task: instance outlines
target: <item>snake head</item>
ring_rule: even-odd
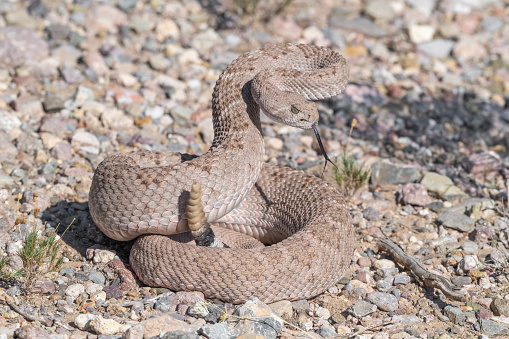
[[[262,111],[266,115],[273,120],[287,125],[304,129],[309,129],[318,122],[319,115],[315,103],[307,100],[299,94],[292,92],[285,92],[281,91],[278,96],[271,96],[270,100],[259,100],[258,102]]]

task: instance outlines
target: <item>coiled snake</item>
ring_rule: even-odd
[[[242,55],[226,68],[217,81],[212,98],[214,141],[208,152],[197,158],[177,153],[140,151],[110,156],[101,163],[95,172],[89,198],[89,206],[93,220],[106,235],[117,240],[129,240],[143,234],[131,248],[130,264],[142,282],[150,286],[163,286],[175,290],[202,291],[205,296],[239,304],[254,295],[266,302],[309,298],[323,292],[338,281],[348,266],[353,248],[353,234],[349,212],[340,193],[321,179],[297,170],[263,163],[264,145],[260,123],[260,110],[275,120],[295,127],[310,128],[318,121],[318,112],[312,100],[328,98],[341,92],[347,84],[348,68],[343,57],[330,49],[306,45],[277,44],[268,46]],[[203,210],[208,223],[220,227],[220,237],[225,236],[224,242],[234,247],[241,235],[229,239],[229,232],[222,232],[224,228],[247,234],[270,246],[252,248],[223,248],[203,247],[164,236],[188,231],[187,203],[192,184],[198,182],[202,191]]]

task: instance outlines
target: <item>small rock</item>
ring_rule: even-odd
[[[187,314],[196,318],[205,318],[209,313],[207,307],[203,301],[198,301],[194,303],[187,309]]]
[[[449,177],[432,172],[426,172],[420,182],[422,184],[428,188],[428,191],[436,193],[442,196],[457,195],[461,195],[464,193],[456,186],[455,186],[453,182]]]
[[[487,243],[491,241],[496,234],[496,232],[494,228],[489,226],[480,226],[475,228],[473,232],[469,235],[470,240],[471,240],[477,243]]]
[[[372,303],[378,307],[380,309],[384,311],[391,312],[396,311],[398,308],[398,298],[392,294],[385,293],[381,292],[372,292],[367,295],[367,299]]]
[[[292,302],[286,300],[282,300],[268,305],[272,310],[282,318],[288,321],[292,317],[293,313],[293,311]]]
[[[375,269],[394,268],[395,268],[395,264],[394,261],[387,259],[378,259],[380,260],[376,260],[373,264],[373,266]]]
[[[394,315],[392,318],[392,322],[399,324],[408,325],[420,323],[420,319],[415,315]]]
[[[319,328],[316,332],[320,335],[325,338],[336,338],[336,331],[333,326],[327,325],[323,325],[319,327]]]
[[[480,319],[479,321],[481,326],[481,330],[484,334],[493,336],[500,335],[504,335],[508,333],[508,329],[504,326],[497,323],[491,320]]]
[[[43,328],[38,326],[32,325],[28,325],[22,327],[15,330],[14,335],[16,338],[27,339],[37,338],[40,339],[49,339],[51,338],[49,333]]]
[[[30,29],[17,26],[7,26],[9,27],[0,28],[0,68],[10,69],[14,69],[21,66],[30,61],[36,61],[47,57],[49,52],[47,44],[36,32]]]
[[[463,214],[457,212],[451,211],[447,211],[441,215],[437,220],[440,223],[445,227],[455,229],[466,233],[470,232],[474,229],[475,225],[475,221],[467,216]]]
[[[462,258],[460,262],[458,264],[457,271],[461,274],[465,272],[470,272],[468,271],[474,270],[480,267],[479,258],[475,255],[466,255],[466,256]]]
[[[236,338],[240,335],[240,331],[236,328],[225,322],[214,324],[207,324],[200,328],[199,333],[207,338],[212,339],[232,339]]]
[[[90,328],[90,322],[96,318],[98,316],[93,314],[88,313],[86,314],[79,314],[74,320],[75,325],[81,330],[84,331]]]
[[[408,204],[416,206],[424,206],[428,204],[432,201],[428,194],[426,186],[416,183],[408,183],[403,186],[401,190],[401,194],[399,198],[399,203],[404,205]]]
[[[496,316],[502,316],[507,317],[509,314],[509,300],[499,298],[494,300],[491,304],[491,309]]]
[[[453,276],[452,278],[451,276],[451,281],[454,285],[459,286],[463,286],[468,285],[472,283],[472,278],[467,276]]]
[[[383,292],[387,292],[391,289],[392,285],[391,283],[385,280],[380,280],[376,282],[376,287],[378,291]]]
[[[462,161],[462,165],[467,172],[474,174],[479,174],[488,175],[499,172],[502,168],[502,162],[496,153],[484,152],[480,153],[473,154],[467,157]]]
[[[283,320],[269,307],[258,299],[256,298],[250,298],[244,305],[238,308],[234,313],[235,316],[242,317],[257,317],[256,321],[252,321],[248,319],[243,319],[237,322],[235,326],[238,329],[243,333],[250,332],[264,336],[266,338],[276,338],[283,328],[284,324]]]
[[[100,314],[96,318],[90,321],[90,326],[93,331],[98,334],[111,335],[116,334],[123,331],[123,326],[119,323],[112,319],[107,319],[103,318]]]
[[[198,323],[191,325],[183,321],[175,319],[176,318],[166,314],[161,316],[148,319],[139,323],[143,328],[144,337],[147,338],[158,337],[162,333],[173,331],[181,331],[185,332],[194,333],[202,326]]]
[[[357,302],[351,306],[347,309],[347,312],[353,316],[360,319],[367,315],[374,313],[376,311],[377,307],[371,303],[367,301],[362,300]]]
[[[368,257],[360,257],[357,262],[358,265],[362,267],[370,267],[372,263],[370,258]]]
[[[449,305],[444,308],[445,314],[448,318],[456,324],[460,325],[464,324],[466,320],[466,316],[465,315],[459,307],[456,307]]]
[[[491,312],[485,308],[480,308],[476,313],[477,318],[480,319],[488,320],[492,318],[493,316]]]
[[[450,55],[455,44],[455,42],[451,40],[440,39],[437,39],[421,43],[417,45],[417,50],[420,52],[429,56],[435,57],[439,59],[444,59]]]
[[[478,251],[479,247],[476,242],[465,241],[461,246],[461,247],[465,253],[466,254],[474,254]]]
[[[72,284],[74,285],[70,285],[65,291],[65,294],[75,299],[76,298],[85,291],[85,287],[81,284]]]
[[[396,285],[406,285],[410,283],[410,277],[407,275],[403,274],[399,274],[394,277],[394,281],[393,284]]]
[[[372,166],[371,175],[371,181],[372,185],[376,186],[384,184],[396,185],[397,184],[403,184],[415,182],[420,176],[419,172],[416,167],[411,166],[395,164],[383,161],[384,162],[377,162]]]
[[[433,37],[435,33],[435,29],[433,26],[427,25],[422,25],[414,24],[409,27],[409,35],[412,42],[417,44],[425,42],[432,40]]]

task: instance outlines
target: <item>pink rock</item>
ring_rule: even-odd
[[[83,56],[83,60],[87,66],[99,75],[104,75],[107,71],[108,73],[109,69],[100,53],[96,51],[89,51],[91,52],[86,52]]]
[[[417,183],[407,183],[402,187],[401,194],[399,199],[399,203],[405,205],[409,204],[417,206],[424,206],[432,202],[432,201],[428,194],[427,189],[424,185]]]
[[[473,154],[467,157],[462,161],[462,165],[468,173],[477,174],[481,174],[485,175],[492,174],[498,172],[502,169],[502,163],[499,157],[495,153],[489,152],[479,153]]]
[[[468,14],[457,14],[456,18],[456,22],[461,32],[467,34],[472,34],[477,28],[479,24],[479,15],[475,13],[470,13]]]

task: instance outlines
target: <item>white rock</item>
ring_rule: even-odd
[[[414,24],[416,25],[411,25],[409,29],[409,35],[411,39],[412,42],[416,43],[420,43],[432,40],[435,33],[435,28],[431,26],[427,25],[420,25]]]
[[[391,268],[395,267],[395,263],[393,261],[386,259],[378,259],[380,260],[376,260],[373,264],[373,267],[377,269],[382,268]]]
[[[462,273],[479,268],[480,265],[478,257],[475,255],[467,255],[458,263],[458,267],[457,269],[458,273],[462,274]]]
[[[81,330],[86,330],[90,328],[90,324],[92,320],[93,320],[98,316],[93,314],[88,313],[86,314],[81,314],[77,316],[74,320],[75,325]]]
[[[319,308],[315,311],[316,316],[317,316],[321,319],[329,319],[331,315],[329,310],[325,308],[321,307],[317,307]]]
[[[76,298],[81,294],[85,292],[85,287],[81,284],[72,284],[74,285],[70,285],[65,291],[65,294],[73,298]]]
[[[90,322],[90,326],[93,331],[98,334],[111,335],[117,334],[117,333],[125,331],[123,326],[119,323],[114,320],[110,319],[106,319],[99,315],[95,319]]]
[[[100,263],[107,263],[112,260],[113,260],[116,254],[114,251],[104,250],[103,250],[98,249],[94,251],[93,263],[95,264]]]

